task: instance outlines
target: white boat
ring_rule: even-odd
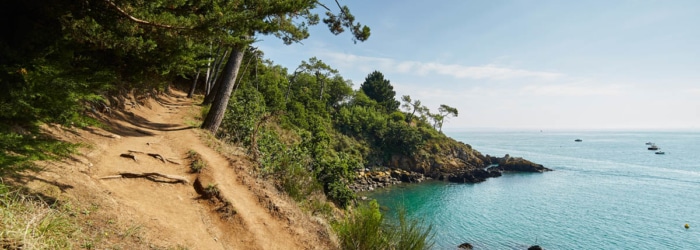
[[[650,142],[646,142],[646,145],[652,145],[655,143]]]
[[[656,145],[652,144],[652,145],[648,147],[648,150],[652,150],[655,151],[659,149]]]
[[[655,153],[655,154],[660,155],[662,155],[666,153],[662,151],[658,151],[656,152]]]

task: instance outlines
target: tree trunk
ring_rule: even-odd
[[[213,100],[210,110],[201,127],[215,134],[220,126],[225,114],[226,108],[230,99],[231,95],[243,58],[247,45],[235,45],[232,49],[231,55],[227,61],[223,76],[220,81],[217,93]]]
[[[315,74],[316,75],[316,79],[320,86],[320,93],[319,100],[322,100],[323,94],[324,89],[325,85],[324,81],[320,78],[320,72],[317,71]]]
[[[214,67],[215,71],[214,72],[213,77],[208,84],[210,88],[210,89],[206,89],[208,94],[211,90],[211,86],[219,79],[220,75],[222,68],[221,70],[223,60],[227,58],[228,53],[228,49],[225,49],[223,54],[220,56],[217,55],[217,61],[215,61]]]
[[[212,69],[212,57],[210,56],[207,60],[207,68],[205,78],[205,82],[210,82],[211,73],[213,72]],[[209,49],[211,54],[212,46],[210,42],[210,47]],[[218,51],[217,52],[218,54]]]
[[[200,71],[201,70],[197,69],[197,73],[193,83],[188,93],[187,98],[192,98],[196,88],[199,75],[200,75]]]
[[[211,87],[210,91],[206,94],[202,104],[207,105],[212,103],[216,97],[223,82],[226,75],[231,68],[232,67],[231,62],[231,58],[235,57],[233,56],[234,51],[226,61],[224,68],[222,72],[224,75],[223,77],[218,79],[215,82],[211,83]],[[239,64],[236,69],[237,71],[240,67],[240,62]],[[235,81],[233,84],[235,85]]]

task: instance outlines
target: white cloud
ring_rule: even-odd
[[[521,95],[555,96],[614,96],[623,93],[624,86],[620,85],[607,85],[603,86],[579,84],[549,84],[547,85],[528,85],[523,87],[520,91]]]
[[[522,78],[535,78],[545,80],[554,80],[562,78],[563,74],[558,73],[507,68],[489,64],[480,66],[469,66],[454,64],[446,64],[430,62],[429,63],[414,61],[399,61],[388,58],[359,56],[355,55],[332,52],[328,52],[323,54],[330,60],[332,65],[342,65],[348,67],[354,67],[361,70],[372,69],[377,69],[389,72],[396,72],[408,74],[424,75],[435,74],[449,76],[456,78],[504,80]]]

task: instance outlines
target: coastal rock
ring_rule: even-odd
[[[392,170],[370,171],[365,171],[364,169],[358,172],[354,182],[348,186],[350,189],[356,192],[368,191],[372,191],[378,188],[383,188],[402,183],[403,182],[414,183],[421,182],[427,179],[423,174],[419,173],[402,170]]]
[[[417,172],[434,178],[438,178],[442,175],[467,171],[483,168],[488,165],[484,162],[490,160],[474,149],[469,145],[449,138],[439,142],[433,142],[427,143],[425,147],[418,152],[412,155],[395,154],[391,156],[389,160],[386,164],[390,169],[401,169],[412,172]]]
[[[464,243],[460,245],[459,244],[458,249],[472,250],[473,248],[473,246],[469,243]]]
[[[489,171],[482,169],[477,169],[475,170],[462,172],[460,173],[454,173],[447,175],[447,180],[451,182],[464,183],[476,183],[485,181],[488,178],[494,177],[498,177],[502,175],[499,171]]]
[[[540,172],[552,171],[551,169],[547,168],[540,164],[537,164],[519,157],[511,157],[507,155],[499,160],[497,169],[502,171],[523,172]]]
[[[482,182],[489,178],[501,176],[503,171],[514,172],[544,172],[552,170],[543,166],[518,157],[512,157],[507,154],[503,157],[496,157],[482,154],[467,144],[448,138],[442,138],[426,142],[425,146],[418,151],[410,155],[400,154],[394,154],[388,158],[380,158],[368,159],[368,167],[360,171],[354,183],[350,185],[351,189],[357,191],[367,191],[380,187],[384,187],[403,182],[408,183],[417,183],[429,178],[461,183],[475,183]],[[383,170],[370,172],[368,168],[373,166],[376,170],[377,166]]]

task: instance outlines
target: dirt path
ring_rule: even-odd
[[[46,171],[36,176],[41,182],[29,181],[37,189],[46,189],[46,183],[58,183],[71,188],[61,189],[63,195],[87,203],[93,204],[105,218],[112,218],[128,228],[137,228],[143,237],[135,243],[152,244],[169,247],[179,246],[194,249],[326,249],[333,246],[327,238],[327,227],[301,212],[297,206],[262,182],[245,173],[252,167],[244,156],[232,154],[225,157],[205,144],[199,137],[202,132],[187,125],[198,108],[179,91],[169,96],[163,95],[156,99],[146,100],[143,106],[128,109],[105,118],[110,124],[106,130],[94,128],[63,133],[66,140],[79,140],[92,145],[74,159],[74,165],[57,166],[57,171]],[[207,163],[206,175],[211,184],[216,184],[222,196],[229,200],[235,212],[234,218],[224,218],[208,200],[201,197],[191,185],[199,175],[190,173],[185,156],[190,149],[198,152]],[[153,172],[183,176],[189,180],[188,184],[171,183],[164,179],[151,180],[143,178],[100,179],[105,176],[114,175],[121,172]],[[166,163],[145,154],[135,153],[136,160],[119,156],[132,150],[147,153],[156,153],[183,164]],[[119,240],[105,234],[106,242]]]

